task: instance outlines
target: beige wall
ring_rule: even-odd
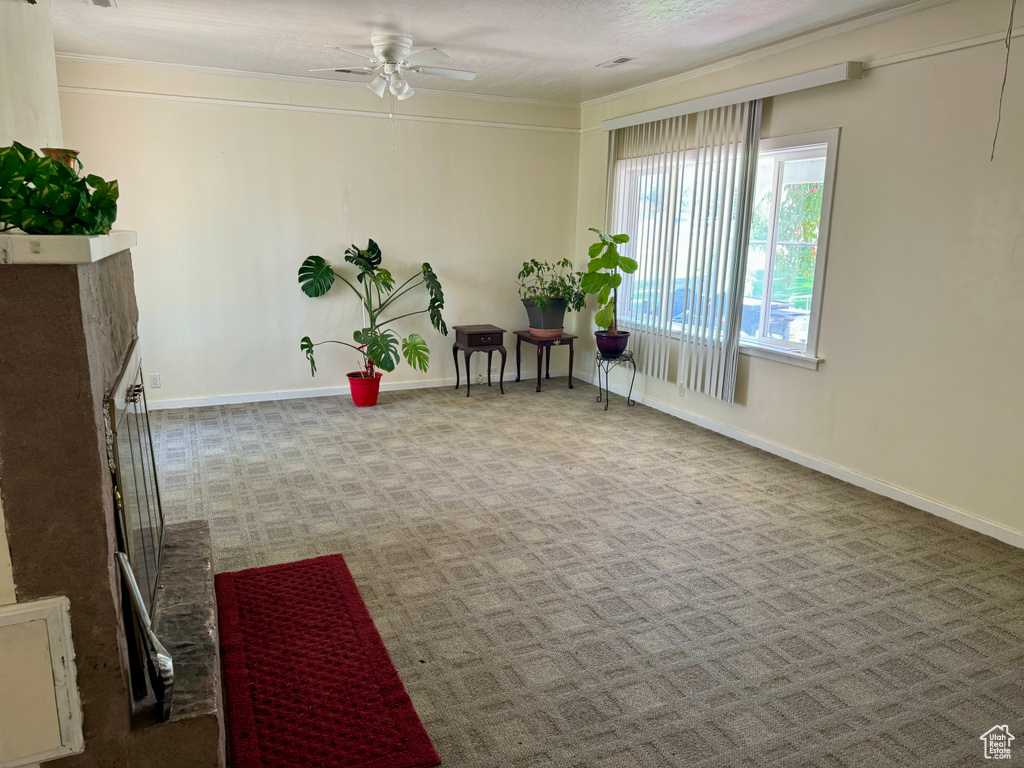
[[[0,146],[5,146],[16,140],[35,149],[45,146],[62,147],[62,133],[58,102],[53,40],[49,0],[40,0],[33,6],[23,0],[0,0]]]
[[[776,98],[768,109],[763,136],[779,136],[834,127],[842,127],[819,347],[824,364],[817,372],[763,359],[742,359],[739,403],[732,407],[700,395],[679,396],[673,383],[637,381],[646,399],[924,497],[1019,533],[1024,533],[1024,403],[1020,383],[1024,378],[1019,338],[1024,324],[1024,108],[1024,54],[1014,51],[996,163],[989,160],[1004,50],[999,43],[1008,8],[988,0],[968,0],[660,87],[583,107],[577,254],[590,242],[585,228],[604,221],[607,134],[592,129],[605,119],[847,60],[874,62],[863,80]],[[973,38],[984,45],[927,57],[930,49]]]
[[[34,148],[62,145],[61,117],[59,110],[52,29],[49,0],[41,0],[34,6],[20,0],[0,0],[0,146],[8,146],[14,139]],[[2,507],[2,482],[0,482],[0,605],[14,602],[16,598]]]
[[[302,336],[346,339],[362,324],[359,305],[345,288],[317,301],[304,297],[296,282],[297,267],[308,254],[318,254],[339,265],[346,245],[373,237],[384,250],[385,264],[400,280],[429,260],[445,288],[447,325],[490,322],[510,330],[524,326],[525,312],[516,297],[515,276],[527,256],[558,258],[573,254],[578,152],[578,109],[425,94],[397,103],[395,128],[381,111],[388,106],[365,89],[61,61],[58,67],[67,144],[79,150],[88,169],[120,181],[121,197],[117,227],[138,230],[138,247],[133,249],[145,369],[162,375],[162,389],[149,391],[153,400],[175,400],[344,386],[345,372],[356,369],[357,353],[340,347],[320,348],[315,380],[297,344]],[[450,344],[422,316],[397,323],[399,332],[419,331],[433,350],[430,370],[423,375],[403,363],[385,382],[429,383],[455,378]],[[425,294],[403,298],[399,306],[409,311],[426,306]],[[473,367],[486,370],[479,354]]]
[[[63,142],[58,97],[49,0],[39,0],[35,6],[20,0],[0,0],[0,147],[17,140],[35,149],[45,146],[61,147]],[[7,663],[5,669],[18,671],[20,676],[16,678],[18,695],[3,702],[4,706],[44,713],[45,703],[53,698],[52,682],[44,664],[41,674],[29,676],[28,671],[38,659],[48,659],[46,635],[37,633],[39,622],[10,626],[3,640],[2,655]],[[29,718],[35,727],[20,731],[18,743],[4,743],[4,759],[37,752],[55,743],[51,717]],[[16,594],[3,514],[2,478],[0,478],[0,605],[16,602]]]

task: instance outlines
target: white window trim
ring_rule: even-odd
[[[814,369],[824,360],[816,355],[824,290],[824,284],[839,141],[841,128],[763,139],[759,142],[759,151],[775,151],[814,145],[827,145],[825,171],[815,264],[813,295],[808,323],[808,335],[805,351],[763,343],[756,343],[741,339],[740,352],[755,356]]]
[[[824,358],[808,355],[795,350],[790,350],[745,342],[741,342],[739,349],[740,354],[771,360],[814,370],[818,370],[821,363],[825,362]]]

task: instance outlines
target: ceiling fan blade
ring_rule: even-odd
[[[367,84],[367,88],[369,89],[379,97],[383,98],[384,93],[388,86],[388,78],[382,74],[378,74],[371,82]]]
[[[476,73],[467,71],[425,66],[416,66],[409,69],[409,71],[420,74],[467,81],[472,80],[476,77]]]
[[[365,53],[354,51],[337,46],[328,45],[324,45],[325,48],[336,50],[355,56],[361,59],[376,62],[377,59],[375,57]]]
[[[449,55],[440,50],[435,48],[430,48],[413,54],[406,58],[407,62],[412,65],[424,65],[439,62],[449,58]]]
[[[373,73],[376,69],[369,67],[356,66],[352,67],[334,67],[310,69],[309,72],[336,72],[340,73],[364,75]]]

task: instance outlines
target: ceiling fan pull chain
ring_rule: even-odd
[[[392,92],[390,95],[390,116],[392,140],[392,149],[393,173],[397,173],[397,147],[395,117],[395,96]]]

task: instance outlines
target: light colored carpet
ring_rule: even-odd
[[[218,572],[341,552],[344,556],[446,767],[585,768],[652,766],[982,766],[982,732],[1003,722],[1024,742],[1024,552],[641,406],[629,408],[616,395],[607,414],[594,400],[596,388],[553,378],[539,395],[531,382],[506,385],[507,396],[478,386],[469,400],[449,389],[384,393],[376,409],[355,409],[345,397],[154,412],[153,421],[167,521],[209,520]]]

